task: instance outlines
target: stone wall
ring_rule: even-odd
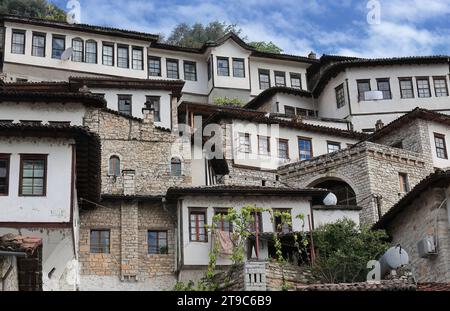
[[[409,266],[417,282],[432,282],[445,283],[450,282],[450,245],[449,222],[447,210],[445,205],[438,211],[437,209],[441,203],[446,197],[446,189],[442,188],[431,188],[423,193],[406,208],[401,211],[389,224],[386,229],[393,239],[392,245],[400,244],[408,253],[410,260]],[[437,255],[433,255],[427,258],[419,258],[417,243],[427,235],[435,236],[435,225],[437,225],[439,238],[438,243],[439,247]],[[438,213],[437,224],[435,221],[436,213]]]
[[[114,200],[116,201],[101,203],[106,207],[98,207],[94,210],[82,211],[80,217],[81,221],[80,232],[80,253],[81,275],[80,290],[101,290],[105,289],[118,290],[158,290],[171,289],[176,282],[175,269],[175,254],[176,250],[175,239],[174,207],[163,207],[161,202],[138,202]],[[110,229],[110,254],[96,254],[90,253],[90,229]],[[168,232],[168,254],[148,254],[147,234],[148,230],[163,230]]]
[[[357,204],[362,207],[361,216],[361,224],[371,224],[378,220],[378,208],[382,215],[394,205],[404,193],[399,193],[399,173],[407,173],[410,189],[433,171],[433,165],[427,156],[419,153],[368,142],[364,142],[336,153],[317,157],[311,160],[294,163],[281,167],[278,171],[281,181],[295,187],[304,187],[313,186],[322,181],[331,179],[344,181],[355,191]]]
[[[278,181],[277,172],[275,171],[262,170],[235,165],[232,160],[227,160],[229,170],[229,174],[222,177],[222,179],[218,180],[219,183],[229,185],[245,185],[262,186],[262,185],[274,187],[279,186],[281,183]]]
[[[0,255],[0,279],[6,278],[0,285],[0,291],[19,291],[18,280],[18,269],[17,264],[16,257],[12,256],[4,257]],[[11,266],[12,270],[8,271]]]

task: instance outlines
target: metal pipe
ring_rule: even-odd
[[[315,261],[315,255],[314,244],[312,230],[311,217],[312,216],[308,215],[308,219],[310,235],[311,243],[311,265],[313,265]]]
[[[4,251],[0,251],[0,256],[8,256],[23,257],[27,257],[27,253],[25,252],[14,252]]]

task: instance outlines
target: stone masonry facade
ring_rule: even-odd
[[[380,214],[387,212],[399,199],[405,193],[400,193],[399,186],[399,173],[407,174],[410,189],[433,171],[433,167],[425,155],[410,151],[368,142],[364,142],[336,153],[320,156],[307,161],[299,162],[281,167],[278,172],[282,181],[292,186],[303,187],[315,186],[318,182],[326,180],[338,180],[346,182],[355,192],[357,204],[363,209],[360,215],[362,224],[371,224],[378,220]]]

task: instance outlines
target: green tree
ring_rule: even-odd
[[[66,21],[66,12],[55,5],[50,3],[46,0],[0,0],[0,14],[8,14],[24,16],[29,17],[40,18],[59,21]]]
[[[374,231],[367,227],[359,229],[353,221],[345,219],[332,224],[327,224],[322,226],[313,233],[315,247],[317,254],[314,270],[316,276],[323,281],[329,283],[361,282],[366,280],[367,270],[366,266],[369,260],[377,260],[388,249],[387,236],[384,230],[378,230]]]
[[[240,36],[242,35],[242,29],[235,24],[228,24],[224,22],[214,21],[204,25],[200,23],[196,23],[192,25],[185,23],[178,24],[172,31],[168,38],[161,37],[161,41],[170,44],[185,47],[198,48],[202,46],[207,42],[211,41],[215,41],[230,32],[232,32]],[[256,49],[264,52],[281,53],[282,49],[278,47],[272,42],[266,42],[263,41],[259,42],[251,42],[250,45]],[[247,37],[243,36],[242,39],[247,42]]]

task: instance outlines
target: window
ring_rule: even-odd
[[[263,69],[259,69],[259,81],[260,89],[263,90],[270,88],[270,71],[268,70]]]
[[[300,161],[308,160],[312,158],[313,157],[312,142],[311,138],[307,138],[299,137],[298,139],[299,153],[299,157]]]
[[[151,55],[148,59],[149,76],[154,76],[161,77],[161,58],[157,57],[151,57]]]
[[[219,209],[215,211],[216,216],[217,215],[219,215],[221,216],[219,220],[215,223],[217,230],[222,231],[228,232],[232,232],[232,227],[229,221],[226,221],[225,218],[228,214],[228,211],[224,209]]]
[[[46,36],[45,34],[37,33],[33,33],[32,42],[32,55],[35,56],[41,57],[45,57],[46,40]]]
[[[250,134],[248,133],[239,133],[239,148],[240,152],[249,153],[251,153],[251,147],[250,138]]]
[[[418,94],[419,99],[420,98],[424,98],[431,97],[431,93],[430,89],[429,78],[427,77],[419,77],[421,78],[416,78]]]
[[[331,153],[336,152],[340,150],[341,150],[341,144],[338,142],[329,142],[331,141],[327,142],[327,149],[328,153]]]
[[[25,31],[19,30],[13,30],[12,33],[12,44],[11,53],[16,54],[25,54]]]
[[[117,66],[121,68],[129,68],[129,50],[128,46],[118,46],[117,49]]]
[[[365,92],[369,91],[371,90],[370,81],[371,80],[359,80],[357,81],[358,95],[358,100],[360,101],[364,101],[365,99]]]
[[[285,114],[288,117],[294,117],[296,116],[296,112],[295,107],[288,106],[284,106]]]
[[[118,156],[114,155],[109,158],[109,170],[108,175],[111,176],[119,177],[121,175],[120,170],[120,159]]]
[[[160,97],[158,96],[146,96],[146,108],[151,108],[153,109],[154,119],[155,122],[159,122],[161,121],[160,104]]]
[[[275,84],[276,86],[280,86],[285,87],[286,85],[286,81],[285,72],[275,71]]]
[[[294,88],[300,89],[302,88],[301,81],[301,74],[291,73],[290,74],[291,87]]]
[[[148,254],[168,254],[168,235],[167,231],[151,231],[149,230],[147,236],[148,234]]]
[[[229,76],[229,59],[227,58],[221,57],[217,57],[217,68],[218,76]]]
[[[278,142],[278,158],[283,159],[289,159],[289,149],[288,140],[284,139],[279,139]]]
[[[269,155],[270,153],[270,137],[264,136],[258,136],[258,148],[259,154],[264,155]]]
[[[92,40],[88,40],[87,42],[86,40],[86,49],[85,62],[88,63],[96,64],[97,62],[97,42],[96,42]]]
[[[56,36],[55,34],[52,38],[52,58],[57,59],[61,59],[61,56],[65,49],[65,37],[61,36]]]
[[[182,165],[181,160],[177,157],[173,157],[171,160],[171,176],[181,176],[182,172]]]
[[[412,78],[400,78],[399,81],[400,84],[401,98],[414,98],[414,94],[413,87]]]
[[[77,62],[83,62],[84,49],[84,45],[83,40],[79,39],[80,38],[76,38],[72,40],[72,47],[73,51],[72,56],[72,61]]]
[[[301,116],[311,117],[315,117],[318,113],[317,111],[317,113],[313,110],[301,108],[295,108],[295,111],[296,115]]]
[[[201,242],[206,242],[208,241],[206,228],[205,229],[206,221],[206,210],[191,209],[189,214],[190,226],[190,241]]]
[[[166,60],[167,74],[167,78],[175,79],[179,79],[178,60],[174,59],[168,59]]]
[[[390,82],[388,78],[385,78],[381,79],[377,79],[377,87],[379,92],[380,90],[383,94],[383,99],[392,99],[392,96],[390,86]]]
[[[436,155],[438,158],[447,159],[448,159],[447,151],[446,146],[445,135],[436,133],[434,133],[434,138],[436,151]]]
[[[279,215],[274,215],[274,228],[275,232],[282,233],[287,233],[292,231],[292,229],[291,225],[290,225],[285,222],[291,221],[291,219],[284,215],[283,216]],[[291,210],[289,209],[274,209],[274,214],[277,212],[280,214],[284,214],[287,213],[291,216]],[[288,219],[283,219],[286,218]]]
[[[195,62],[185,61],[184,62],[184,79],[190,81],[197,81],[196,64]]]
[[[236,77],[241,77],[241,78],[245,77],[245,63],[244,59],[237,58],[233,58],[233,76]]]
[[[341,108],[341,107],[345,106],[345,98],[344,85],[342,82],[342,84],[335,88],[336,100],[337,108]]]
[[[212,76],[212,62],[211,58],[209,59],[208,60],[207,65],[207,69],[208,81],[210,81]]]
[[[114,66],[114,44],[107,43],[103,43],[103,53],[102,57],[103,61],[103,65],[112,66]]]
[[[90,253],[110,253],[110,230],[91,230],[90,233]]]
[[[438,97],[445,97],[449,95],[448,90],[447,81],[445,76],[441,76],[443,77],[433,77],[435,92],[435,96]]]
[[[20,177],[19,196],[46,196],[46,187],[47,155],[28,155],[22,154],[20,161]]]
[[[408,175],[405,173],[399,173],[399,189],[401,193],[404,193],[409,192],[409,188]]]
[[[4,196],[8,195],[9,187],[9,173],[10,167],[9,169],[10,155],[8,154],[0,154],[0,196]]]
[[[139,47],[133,47],[132,50],[132,69],[137,70],[142,70],[144,69],[143,60],[143,48]]]
[[[118,111],[123,114],[131,116],[132,114],[132,96],[130,95],[118,95]]]
[[[252,232],[256,232],[258,228],[258,232],[263,232],[263,226],[262,217],[262,213],[260,212],[254,212],[253,214],[253,218],[249,225],[249,231]]]

